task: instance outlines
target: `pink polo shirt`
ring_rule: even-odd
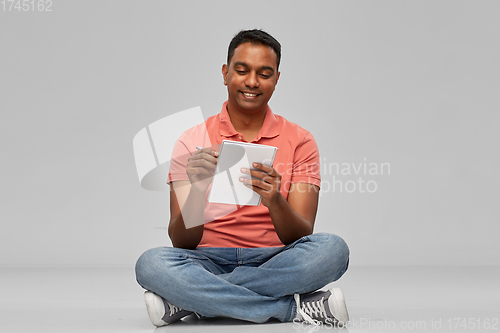
[[[269,106],[262,127],[253,143],[274,146],[278,148],[273,166],[282,176],[280,193],[286,198],[291,184],[300,182],[312,184],[319,187],[321,182],[319,153],[316,142],[311,134],[296,124],[288,121],[284,117],[273,114]],[[278,247],[283,245],[277,235],[267,207],[263,205],[255,206],[243,206],[239,208],[233,205],[210,203],[206,200],[204,232],[199,247],[241,247],[245,248],[262,247]],[[228,102],[224,102],[220,113],[209,118],[203,123],[184,132],[175,144],[170,164],[169,183],[175,181],[188,180],[186,169],[188,158],[197,151],[196,146],[211,147],[218,152],[223,140],[243,141],[243,135],[235,130],[231,122],[226,107]]]

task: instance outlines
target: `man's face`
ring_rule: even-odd
[[[267,110],[267,104],[273,93],[279,77],[279,73],[277,70],[277,57],[274,51],[270,47],[260,44],[253,44],[248,42],[239,45],[236,49],[229,65],[223,65],[222,70],[225,84],[228,90],[228,108],[233,109],[237,108],[239,112],[250,113]]]

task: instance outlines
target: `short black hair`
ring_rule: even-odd
[[[236,48],[241,44],[248,42],[255,44],[261,44],[272,48],[275,53],[277,57],[277,70],[279,67],[281,56],[281,44],[273,37],[268,33],[262,30],[258,29],[253,29],[251,30],[241,30],[238,34],[234,36],[230,43],[228,48],[227,65],[229,66],[231,58],[233,57]]]

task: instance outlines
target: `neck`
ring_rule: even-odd
[[[253,112],[247,112],[233,108],[228,103],[227,108],[228,113],[232,124],[236,131],[241,133],[250,132],[258,132],[261,128],[263,124],[266,114],[267,110],[267,106],[261,110],[251,111]]]

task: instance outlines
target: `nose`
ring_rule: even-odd
[[[255,88],[259,87],[259,85],[257,73],[256,73],[252,71],[247,76],[245,83],[246,86],[250,88]]]

